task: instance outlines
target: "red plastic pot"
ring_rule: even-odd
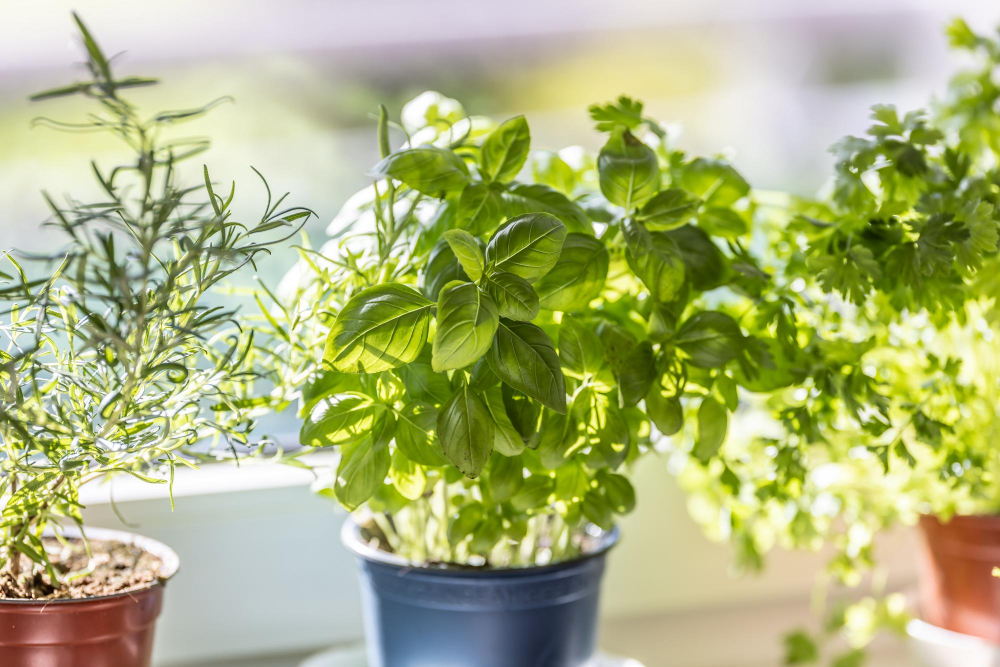
[[[161,611],[165,581],[177,571],[179,561],[175,552],[158,541],[124,532],[99,529],[86,529],[89,540],[112,540],[135,545],[159,557],[163,562],[163,576],[160,581],[145,588],[113,595],[73,600],[0,600],[0,667],[150,667],[155,622]]]
[[[1000,516],[956,516],[946,523],[932,516],[922,516],[920,522],[923,539],[918,561],[918,581],[920,612],[923,620],[933,625],[964,634],[976,636],[1000,644],[1000,579],[992,575],[993,567],[1000,567]]]

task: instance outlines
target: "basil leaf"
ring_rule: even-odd
[[[436,302],[443,287],[450,282],[457,280],[470,280],[451,247],[443,238],[433,248],[420,277],[422,293],[429,299]]]
[[[482,399],[467,386],[462,386],[442,408],[438,418],[438,435],[445,455],[451,463],[469,478],[476,478],[488,461],[492,452],[494,443],[494,424],[488,408]]]
[[[597,477],[598,487],[604,491],[604,495],[614,512],[620,514],[625,514],[634,510],[636,501],[635,491],[628,478],[620,474],[613,473],[602,470],[598,472]]]
[[[650,243],[646,251],[637,255],[630,249],[626,251],[626,259],[629,266],[650,292],[651,296],[659,303],[666,303],[672,301],[683,287],[685,274],[685,264],[677,244],[661,232],[649,234]]]
[[[456,546],[466,539],[469,535],[473,534],[482,523],[484,518],[484,508],[481,503],[474,501],[462,506],[457,513],[449,522],[447,533],[447,537],[449,542],[452,546]]]
[[[554,491],[555,480],[545,475],[533,475],[525,479],[520,489],[510,500],[512,506],[518,511],[528,511],[540,509],[549,505],[551,497]]]
[[[584,516],[592,523],[604,530],[611,530],[614,524],[611,506],[605,498],[598,490],[594,489],[587,492],[582,504],[582,511]]]
[[[410,500],[417,500],[422,497],[427,484],[427,477],[423,467],[409,460],[398,447],[391,457],[391,466],[389,470],[389,477],[393,485],[402,496]]]
[[[566,315],[562,318],[559,331],[559,356],[563,367],[581,376],[588,373],[594,374],[605,364],[601,342],[596,333],[574,317]]]
[[[498,126],[485,140],[482,147],[480,163],[482,168],[481,172],[484,178],[492,181],[505,182],[512,180],[520,172],[528,157],[530,145],[530,133],[528,125],[523,115],[508,120]]]
[[[545,413],[542,422],[537,449],[541,463],[547,470],[554,470],[562,466],[577,447],[583,441],[579,436],[576,420],[565,415],[550,411]]]
[[[437,309],[437,327],[432,349],[432,369],[437,372],[466,367],[482,357],[491,346],[499,323],[499,317],[496,306],[491,298],[474,284],[455,281],[442,288]]]
[[[702,212],[698,217],[698,224],[707,234],[728,238],[735,238],[747,234],[749,230],[749,225],[740,214],[728,208],[716,207],[711,207]]]
[[[667,231],[688,223],[695,215],[701,203],[699,199],[683,189],[677,188],[671,188],[660,192],[644,205],[637,217],[649,229],[656,231]]]
[[[660,186],[660,171],[656,154],[647,146],[627,131],[619,131],[612,134],[607,143],[599,153],[597,165],[601,191],[610,202],[622,207],[629,211],[642,205],[656,194]]]
[[[502,195],[508,206],[508,213],[511,217],[536,212],[544,212],[556,216],[570,230],[578,232],[592,232],[589,217],[580,206],[570,200],[563,194],[545,185],[538,184],[515,185]]]
[[[689,224],[665,233],[671,239],[676,243],[684,263],[686,276],[691,286],[700,291],[708,291],[726,283],[729,277],[729,270],[725,257],[704,231]]]
[[[680,431],[683,426],[683,408],[680,398],[675,395],[667,397],[658,384],[654,384],[646,397],[646,409],[649,416],[660,433],[666,436],[671,436]]]
[[[423,358],[399,368],[396,372],[400,375],[409,398],[414,400],[425,401],[431,404],[441,404],[448,400],[452,393],[452,388],[447,375],[435,372],[429,363],[425,362]]]
[[[738,323],[726,314],[715,311],[702,311],[692,316],[679,327],[673,341],[675,345],[689,355],[691,365],[701,368],[719,368],[740,355],[745,346],[745,338]]]
[[[557,153],[550,151],[535,151],[532,155],[532,174],[536,183],[540,183],[548,186],[567,195],[573,192],[576,182],[576,175],[574,171]]]
[[[389,155],[367,173],[372,177],[398,180],[416,191],[432,196],[440,196],[450,192],[461,190],[470,181],[468,169],[462,159],[450,150],[433,147],[420,147],[400,151]]]
[[[565,384],[558,357],[550,340],[542,329],[530,323],[501,319],[493,344],[486,357],[494,372],[507,384],[553,410],[566,414],[566,399]]]
[[[466,231],[459,229],[455,229],[444,232],[444,238],[454,253],[457,259],[472,282],[478,282],[483,274],[485,266],[485,258],[476,238]]]
[[[341,372],[371,373],[392,369],[415,360],[427,341],[431,303],[411,287],[396,283],[386,283],[363,290],[352,297],[339,313],[329,333],[323,363]]]
[[[515,320],[530,321],[536,317],[540,309],[539,298],[533,287],[523,278],[514,274],[501,272],[489,276],[482,282],[482,287],[493,299],[497,306],[500,316]]]
[[[696,158],[682,168],[679,183],[680,187],[703,199],[706,205],[712,207],[728,207],[749,193],[750,187],[746,180],[730,165],[718,160],[703,158]]]
[[[573,233],[567,235],[558,260],[553,268],[538,281],[535,288],[538,294],[542,308],[558,311],[572,311],[587,308],[590,302],[599,296],[604,287],[610,263],[610,255],[602,242],[591,236]]]
[[[627,330],[620,326],[609,322],[602,322],[598,327],[597,333],[604,349],[604,356],[615,375],[619,375],[622,371],[627,357],[637,342],[636,338]]]
[[[370,498],[383,483],[389,470],[391,458],[388,448],[384,447],[377,448],[370,437],[345,447],[337,471],[334,491],[338,501],[349,511],[353,511]]]
[[[493,500],[497,502],[504,502],[516,494],[524,482],[523,463],[520,456],[497,456],[492,458],[487,470],[489,486]]]
[[[409,460],[422,465],[435,467],[445,465],[449,462],[443,456],[440,444],[436,436],[438,410],[432,406],[421,401],[412,401],[399,410],[396,425],[395,440],[397,447]]]
[[[482,395],[493,420],[495,428],[494,449],[500,454],[507,457],[519,454],[523,451],[525,446],[522,437],[514,427],[507,414],[500,386],[496,385],[487,389]]]
[[[300,442],[303,446],[320,447],[349,444],[365,436],[371,428],[375,414],[375,408],[370,398],[359,394],[348,393],[335,395],[319,400],[309,412],[300,431]]]
[[[723,405],[710,396],[703,399],[697,413],[698,423],[698,436],[692,454],[704,464],[717,454],[725,439],[728,426],[728,415]]]
[[[464,188],[458,202],[456,223],[459,228],[464,229],[475,235],[485,234],[493,230],[503,218],[507,205],[500,193],[490,185],[485,183],[472,183]]]
[[[547,213],[530,213],[513,219],[494,234],[487,246],[485,255],[488,269],[492,273],[508,272],[523,278],[530,283],[538,280],[548,272],[557,262],[567,233],[565,225],[554,216]]]
[[[618,387],[622,406],[627,407],[634,406],[646,396],[656,377],[656,365],[651,344],[647,341],[643,341],[634,347],[626,358],[618,378]]]
[[[491,387],[500,386],[500,380],[492,370],[484,356],[478,360],[473,366],[469,376],[468,384],[474,391],[481,394]]]
[[[527,440],[536,434],[541,412],[540,406],[522,393],[512,389],[509,385],[503,384],[501,390],[505,411],[513,426],[523,440]]]
[[[589,489],[590,480],[582,465],[574,460],[569,460],[556,471],[556,482],[554,494],[555,500],[567,502],[580,502]]]

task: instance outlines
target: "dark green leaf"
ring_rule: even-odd
[[[358,442],[346,446],[338,467],[334,490],[338,500],[348,511],[353,511],[370,498],[383,483],[389,470],[391,458],[388,448],[376,448],[371,438],[366,438]]]
[[[587,492],[582,505],[582,510],[585,517],[592,523],[604,530],[611,530],[614,524],[613,519],[612,509],[606,498],[595,489]]]
[[[419,401],[410,401],[399,411],[396,423],[395,441],[397,446],[409,460],[422,465],[431,466],[441,466],[449,463],[443,456],[441,445],[436,436],[438,412],[432,405]]]
[[[684,263],[686,276],[692,287],[700,291],[708,291],[726,283],[729,273],[725,257],[704,231],[689,224],[666,233],[677,245]]]
[[[745,338],[738,323],[726,314],[715,311],[703,311],[697,313],[684,322],[677,331],[673,340],[674,344],[690,356],[690,364],[702,368],[719,368],[740,355],[745,347]]]
[[[470,280],[449,244],[442,238],[432,249],[426,265],[421,274],[421,290],[426,297],[434,302],[438,300],[442,288],[447,284],[456,280]]]
[[[519,433],[514,427],[507,414],[501,388],[498,384],[487,389],[482,395],[494,424],[494,450],[505,457],[516,456],[524,450],[524,441]]]
[[[525,479],[520,489],[511,499],[511,503],[514,508],[521,511],[528,511],[540,509],[548,506],[555,486],[555,480],[549,476],[535,474]]]
[[[661,434],[668,436],[673,435],[680,431],[683,426],[683,407],[679,397],[675,395],[667,396],[658,384],[654,385],[646,397],[646,409],[649,416]]]
[[[504,216],[504,212],[507,206],[500,192],[487,183],[472,183],[464,188],[458,203],[456,223],[459,228],[466,230],[474,235],[486,234],[496,228]]]
[[[601,470],[598,474],[597,481],[613,511],[619,514],[625,514],[633,511],[636,502],[635,491],[628,479],[622,475]]]
[[[503,502],[511,498],[521,487],[524,481],[523,468],[523,463],[520,456],[494,456],[491,460],[488,470],[489,487],[493,500],[497,502]]]
[[[501,319],[497,334],[486,357],[494,372],[507,384],[553,410],[566,414],[566,399],[565,384],[558,357],[551,341],[542,329],[530,323]]]
[[[646,396],[656,377],[657,370],[651,344],[646,340],[633,347],[629,353],[618,376],[619,389],[622,405],[626,407],[634,406]]]
[[[598,156],[598,168],[601,191],[610,202],[623,207],[628,211],[641,206],[656,194],[660,186],[660,172],[656,154],[628,131],[620,131],[613,134]]]
[[[473,478],[478,476],[489,459],[494,445],[494,423],[486,403],[467,386],[462,386],[442,408],[438,418],[438,435],[445,455],[452,464],[468,477]]]
[[[511,217],[536,212],[544,212],[556,216],[570,230],[577,232],[591,232],[590,219],[581,207],[567,198],[564,194],[542,184],[515,185],[504,193],[503,197],[507,204],[509,213]]]
[[[685,262],[676,243],[662,233],[651,233],[651,243],[645,252],[637,256],[630,249],[625,253],[629,265],[649,291],[651,296],[660,303],[670,302],[677,296],[683,285],[685,276]]]
[[[694,217],[701,203],[699,199],[683,189],[677,188],[671,188],[660,192],[649,201],[641,210],[637,217],[648,229],[655,231],[666,231],[674,229],[687,223]]]
[[[563,367],[581,376],[588,373],[594,375],[604,364],[603,348],[600,340],[594,330],[572,316],[565,315],[561,320],[559,334],[559,354]]]
[[[703,399],[698,411],[698,436],[694,447],[693,454],[703,465],[716,455],[725,440],[728,426],[728,417],[725,407],[710,396]]]
[[[679,184],[683,188],[704,200],[707,206],[716,207],[728,207],[749,193],[751,187],[733,167],[722,161],[703,158],[697,158],[683,167]]]

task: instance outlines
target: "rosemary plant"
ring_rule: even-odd
[[[65,248],[49,257],[24,257],[9,249],[0,254],[6,266],[0,274],[0,299],[5,306],[0,331],[0,497],[4,502],[0,531],[0,596],[33,597],[48,595],[82,572],[65,573],[53,564],[46,547],[46,535],[60,536],[66,522],[81,525],[80,485],[123,473],[147,482],[171,485],[176,466],[193,466],[197,457],[186,451],[205,440],[228,449],[247,444],[254,403],[247,400],[254,379],[247,360],[253,333],[240,330],[232,308],[211,304],[210,294],[219,284],[269,250],[268,233],[308,217],[306,209],[283,209],[269,200],[261,220],[248,224],[235,219],[232,208],[235,185],[226,198],[215,193],[206,166],[202,183],[186,187],[179,182],[178,164],[207,150],[207,139],[166,139],[169,127],[200,117],[221,100],[197,108],[144,115],[124,96],[130,89],[155,83],[155,79],[118,76],[80,19],[75,16],[87,55],[86,80],[33,96],[34,100],[81,94],[96,106],[83,122],[68,123],[39,119],[37,123],[72,132],[100,132],[114,135],[132,155],[112,169],[90,163],[102,197],[89,203],[69,197],[62,203],[45,194],[53,216],[48,223],[64,235]]]

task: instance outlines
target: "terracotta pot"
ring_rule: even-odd
[[[919,577],[918,581],[921,618],[933,625],[964,634],[976,636],[1000,644],[1000,580],[992,575],[993,567],[1000,567],[1000,516],[956,516],[946,523],[932,516],[922,516],[920,522],[923,538],[918,564]]]
[[[150,667],[155,621],[161,611],[165,581],[176,572],[179,562],[176,553],[159,542],[125,532],[87,528],[86,535],[91,540],[112,540],[135,545],[161,558],[164,564],[162,581],[139,590],[112,595],[73,600],[0,600],[0,665],[14,667]],[[72,532],[67,530],[65,534],[72,537]]]

